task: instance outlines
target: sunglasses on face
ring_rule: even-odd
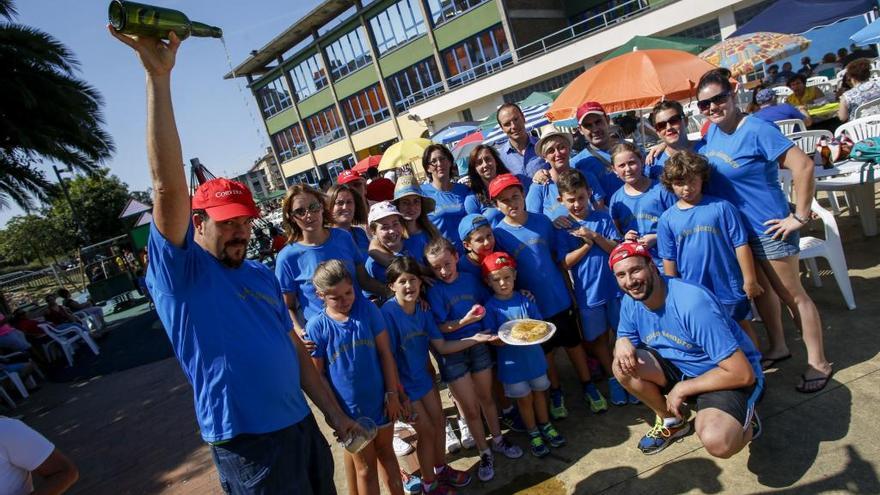
[[[681,124],[683,117],[682,115],[676,115],[671,117],[665,121],[661,121],[655,122],[654,126],[657,132],[661,132],[665,130],[669,126],[673,126]]]
[[[702,100],[698,100],[697,105],[698,109],[703,112],[709,109],[711,104],[719,105],[727,101],[730,96],[730,93],[725,91],[718,94],[712,97]]]
[[[291,210],[292,215],[297,218],[301,218],[305,217],[309,213],[316,213],[321,211],[322,207],[321,203],[317,202],[313,202],[306,207],[302,207]]]

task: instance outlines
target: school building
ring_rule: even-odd
[[[517,102],[535,91],[549,91],[565,85],[610,52],[636,35],[679,36],[722,39],[773,2],[766,0],[360,0],[326,0],[235,67],[225,78],[244,77],[257,102],[276,158],[288,186],[300,182],[316,184],[321,177],[332,177],[365,156],[380,153],[398,139],[427,136],[452,122],[480,120],[493,113],[502,102]]]

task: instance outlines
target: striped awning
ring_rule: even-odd
[[[550,105],[549,103],[522,108],[525,119],[525,125],[527,132],[550,123],[545,114]],[[496,121],[488,131],[485,127],[483,132],[486,137],[483,142],[486,144],[494,145],[506,139],[506,136]],[[494,116],[490,117],[494,120]]]

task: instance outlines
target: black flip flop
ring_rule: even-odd
[[[808,394],[819,392],[825,388],[830,380],[833,376],[836,370],[832,370],[829,374],[823,377],[808,379],[806,378],[805,374],[801,374],[802,383],[796,387],[796,390],[801,393]],[[815,382],[821,382],[821,386],[817,388],[813,389],[806,389],[804,385]]]
[[[776,358],[762,358],[761,363],[762,371],[766,371],[775,367],[779,363],[789,359],[793,356],[790,353],[786,355]],[[765,365],[764,363],[768,363]]]

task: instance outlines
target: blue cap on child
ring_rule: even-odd
[[[459,237],[462,241],[466,240],[467,236],[477,229],[483,226],[490,226],[489,222],[483,215],[471,213],[465,216],[461,221],[458,228]]]

